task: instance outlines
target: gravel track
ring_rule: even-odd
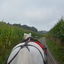
[[[59,64],[51,53],[49,49],[46,44],[45,39],[45,37],[43,37],[40,39],[39,40],[43,46],[44,44],[46,48],[47,46],[47,58],[48,64]]]

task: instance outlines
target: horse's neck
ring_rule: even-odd
[[[24,49],[21,49],[18,55],[18,59],[17,64],[33,64],[30,53],[29,52],[27,48],[22,48]]]

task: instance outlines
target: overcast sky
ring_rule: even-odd
[[[0,0],[0,21],[2,21],[2,20],[7,23],[9,22],[11,24],[16,23],[20,24],[19,23],[22,25],[26,24],[27,25],[32,27],[33,26],[39,30],[44,30],[48,31],[58,22],[58,18],[59,20],[63,15],[64,17],[64,0]]]

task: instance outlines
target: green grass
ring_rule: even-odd
[[[53,55],[57,60],[59,63],[60,64],[64,64],[64,47],[62,46],[58,46],[55,44],[56,43],[52,41],[48,38],[46,38],[46,43],[48,46],[48,47]]]

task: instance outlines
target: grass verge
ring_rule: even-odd
[[[52,41],[48,38],[44,39],[46,40],[46,45],[47,43],[48,47],[53,55],[59,63],[60,64],[64,64],[64,47],[62,46],[58,46],[55,44],[56,43]]]

